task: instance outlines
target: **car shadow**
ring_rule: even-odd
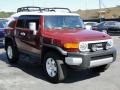
[[[26,73],[35,77],[39,79],[41,79],[45,81],[47,81],[43,73],[42,68],[39,64],[36,64],[36,62],[30,61],[29,58],[27,58],[23,56],[21,56],[19,61],[16,65],[14,64],[9,64],[8,59],[7,61],[7,57],[5,51],[4,52],[0,54],[0,60],[8,64],[9,67],[13,67],[18,68],[25,72]],[[98,73],[91,73],[90,70],[85,70],[77,71],[69,70],[67,79],[62,83],[72,83],[80,81],[87,80],[87,79],[95,77],[101,75]]]
[[[26,73],[40,79],[45,80],[45,78],[43,74],[41,73],[43,73],[42,70],[41,66],[37,64],[36,63],[36,62],[31,61],[27,60],[30,58],[25,58],[24,56],[20,56],[20,59],[17,64],[10,64],[7,59],[7,57],[5,51],[4,52],[0,54],[0,60],[6,63],[6,65],[7,63],[9,67],[14,67],[20,69]]]
[[[68,78],[63,82],[66,83],[72,83],[81,81],[86,80],[92,78],[94,78],[100,75],[100,73],[95,72],[97,73],[93,72],[92,72],[88,69],[84,70],[78,71],[69,71]]]

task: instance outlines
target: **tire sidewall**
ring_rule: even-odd
[[[58,80],[58,71],[59,73],[58,69],[59,71],[58,66],[56,59],[57,61],[56,56],[53,55],[52,57],[52,55],[48,53],[47,55],[46,53],[46,55],[43,62],[43,68],[45,75],[49,81],[50,80],[52,82],[54,82]],[[53,77],[49,76],[49,75],[46,68],[46,62],[48,58],[53,58],[57,66],[57,72],[55,76]]]
[[[12,60],[13,58],[13,48],[11,44],[8,44],[7,46],[6,53],[9,60]],[[12,51],[12,58],[9,57],[8,52],[8,48],[11,47]]]
[[[59,54],[52,52],[50,52],[46,54],[44,59],[43,62],[43,70],[46,77],[50,82],[54,83],[58,83],[64,80],[65,80],[65,79],[67,75],[67,70],[65,69],[67,69],[63,61],[62,56],[59,55]],[[53,58],[54,59],[57,66],[57,72],[55,76],[53,77],[49,76],[46,69],[46,60],[49,58]]]
[[[14,47],[12,43],[9,43],[7,46],[6,52],[8,60],[10,63],[16,63],[18,60],[18,52],[16,47],[15,49],[15,45]],[[8,53],[8,47],[11,47],[12,51],[12,58],[9,58]]]

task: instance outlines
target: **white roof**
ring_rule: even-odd
[[[79,15],[75,13],[71,13],[61,12],[20,12],[15,14],[14,14],[10,17],[18,17],[22,15],[44,15],[42,16],[49,15],[56,15],[57,17],[57,15],[61,16],[65,15],[63,16],[79,16]]]

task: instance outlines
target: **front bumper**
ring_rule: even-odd
[[[94,52],[82,52],[78,53],[80,52],[76,53],[68,53],[67,57],[65,57],[65,63],[71,67],[77,69],[85,69],[99,66],[111,63],[116,60],[116,49],[114,48],[113,48],[106,50],[102,50]]]

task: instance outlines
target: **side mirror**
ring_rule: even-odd
[[[32,30],[34,35],[36,35],[37,31],[36,30],[36,22],[30,22],[29,25],[29,29]]]

